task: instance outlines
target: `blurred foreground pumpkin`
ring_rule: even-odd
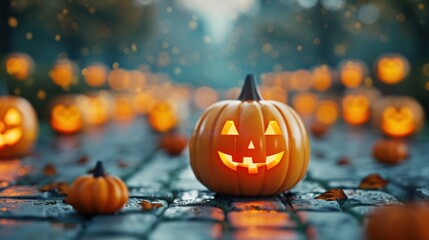
[[[82,176],[76,179],[72,184],[68,192],[66,202],[73,206],[75,210],[84,215],[108,214],[112,214],[121,209],[128,200],[128,188],[122,180],[116,177],[105,174],[102,162],[98,161],[93,171],[93,175]]]
[[[404,206],[386,206],[377,209],[368,216],[366,228],[366,239],[371,240],[425,240],[429,239],[429,229],[427,225],[429,222],[429,207],[428,203],[414,203]]]
[[[397,164],[401,162],[407,158],[408,156],[408,147],[406,143],[402,141],[398,140],[387,139],[385,140],[380,140],[375,143],[372,150],[373,152],[373,157],[380,162],[386,164]]]
[[[199,119],[194,129],[189,148],[191,167],[198,180],[211,190],[219,193],[240,196],[265,196],[280,193],[295,186],[305,175],[309,163],[310,149],[308,136],[302,120],[292,108],[282,103],[274,101],[266,101],[261,99],[252,75],[247,75],[243,89],[238,99],[218,102],[209,107]]]
[[[378,126],[383,133],[391,137],[404,137],[409,136],[419,131],[424,126],[424,113],[422,107],[418,101],[411,97],[406,96],[402,97],[390,96],[381,98],[377,101],[373,109],[374,120],[376,125]]]
[[[186,147],[188,143],[188,139],[185,134],[175,133],[168,133],[161,136],[161,138],[159,144],[160,148],[162,149],[169,154],[173,156],[180,155]]]

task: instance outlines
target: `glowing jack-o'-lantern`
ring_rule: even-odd
[[[379,127],[383,133],[389,136],[394,137],[405,137],[411,135],[415,133],[422,128],[424,121],[424,114],[423,109],[419,103],[414,99],[410,97],[385,97],[376,102],[374,109],[374,116],[375,122]]]
[[[107,67],[102,64],[92,64],[82,70],[82,74],[87,84],[92,87],[98,87],[102,86],[105,82],[107,77]]]
[[[85,96],[83,95],[78,97],[77,101],[80,109],[81,109],[84,118],[85,124],[96,126],[102,125],[109,121],[112,113],[112,109],[111,107],[112,103],[111,96],[105,91],[95,93],[91,93]]]
[[[349,90],[345,93],[341,103],[342,108],[342,112],[343,118],[345,122],[351,125],[360,125],[365,123],[369,120],[371,113],[371,102],[375,101],[380,95],[381,95],[379,91],[373,88],[358,88]]]
[[[291,188],[299,182],[304,176],[308,165],[310,148],[307,134],[303,123],[296,112],[285,104],[279,102],[262,100],[256,88],[252,75],[248,75],[241,93],[237,100],[219,102],[208,108],[196,124],[190,143],[189,149],[191,166],[197,178],[212,191],[225,194],[245,196],[270,195],[279,193]]]
[[[331,87],[332,83],[333,74],[331,69],[327,66],[323,65],[318,67],[314,68],[313,73],[313,84],[312,86],[316,91],[323,92],[327,90]]]
[[[24,156],[31,150],[36,140],[38,133],[38,123],[36,114],[33,108],[29,102],[22,98],[10,96],[2,96],[0,99],[0,158],[11,158]]]
[[[114,104],[113,117],[116,121],[121,122],[131,122],[135,117],[135,113],[133,108],[131,96],[128,94],[116,94],[114,97]]]
[[[401,81],[408,75],[409,71],[409,64],[407,60],[403,56],[395,54],[391,54],[389,55],[385,55],[379,58],[376,65],[377,69],[377,75],[379,80],[387,84],[395,84]]]
[[[315,110],[317,106],[318,100],[317,94],[306,92],[302,93],[298,93],[293,97],[292,102],[292,106],[300,115],[305,116],[311,115]]]
[[[339,71],[340,79],[344,86],[348,88],[354,88],[360,86],[367,74],[368,70],[367,71],[367,66],[363,63],[359,61],[353,60],[346,60],[340,64]]]
[[[14,77],[19,80],[23,80],[27,79],[34,69],[34,62],[30,56],[26,54],[22,53],[13,53],[8,56],[6,60],[6,73]]]
[[[54,83],[62,88],[67,89],[73,84],[77,81],[77,76],[78,68],[76,64],[70,60],[65,59],[61,59],[56,62],[49,74],[51,78]]]
[[[84,125],[84,121],[82,112],[77,102],[78,96],[72,95],[67,96],[61,96],[54,100],[51,106],[50,117],[50,124],[53,130],[59,133],[68,134],[72,134],[81,131]]]
[[[154,130],[158,132],[166,132],[174,128],[178,123],[178,116],[175,107],[173,103],[169,101],[158,101],[158,102],[154,104],[148,115],[148,120],[149,124],[152,128]]]

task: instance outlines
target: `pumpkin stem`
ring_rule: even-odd
[[[238,100],[243,101],[259,101],[263,99],[261,97],[256,86],[253,74],[248,74],[245,79],[245,82],[241,92],[238,98]]]
[[[96,165],[93,171],[93,177],[95,178],[100,177],[104,177],[105,175],[105,173],[103,165],[101,161],[97,161]]]

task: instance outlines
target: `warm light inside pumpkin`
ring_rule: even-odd
[[[308,115],[312,114],[315,110],[317,105],[317,95],[312,93],[299,93],[294,96],[294,97],[292,101],[292,105],[293,107],[299,114],[304,115]]]
[[[166,101],[162,101],[155,103],[155,104],[151,110],[150,110],[148,119],[149,123],[153,129],[159,132],[166,132],[172,129],[177,125],[178,121],[176,114],[176,111],[172,105],[172,104]]]
[[[397,137],[403,137],[411,134],[416,130],[416,126],[414,120],[414,114],[409,108],[405,107],[397,108],[392,107],[388,107],[383,111],[382,118],[381,127],[384,133],[390,136]]]
[[[405,58],[400,55],[388,55],[380,58],[377,63],[377,75],[380,80],[381,81],[387,84],[395,84],[401,81],[408,75],[409,71],[409,63]]]
[[[54,106],[51,112],[51,116],[50,123],[52,128],[56,131],[62,133],[68,134],[77,132],[81,130],[83,126],[83,119],[82,114],[79,108],[75,105],[66,106],[62,104],[59,104]]]
[[[342,64],[341,65],[339,72],[340,70],[340,79],[344,86],[348,88],[354,88],[360,86],[364,79],[365,79],[367,70],[366,71],[366,66],[362,63],[358,61],[349,60]]]
[[[57,62],[53,67],[49,74],[54,84],[66,89],[70,87],[76,80],[76,74],[77,68],[74,63],[69,60],[62,59],[64,60],[62,60],[57,61]]]
[[[23,80],[27,79],[33,69],[34,65],[34,63],[30,56],[21,53],[18,53],[14,54],[10,54],[6,60],[6,72],[10,75],[14,76],[15,78],[19,80]]]
[[[368,121],[370,114],[370,107],[368,98],[362,95],[348,95],[343,98],[342,103],[342,113],[344,121],[352,125],[359,125],[363,124]]]
[[[332,73],[330,69],[325,65],[321,65],[323,66],[317,67],[313,70],[313,87],[316,91],[323,92],[327,90],[331,87],[332,83]]]
[[[94,64],[87,67],[82,70],[82,74],[87,84],[92,87],[98,87],[102,86],[105,82],[107,77],[107,69],[104,65],[100,64]]]
[[[116,95],[114,101],[114,115],[113,113],[115,120],[116,120],[120,122],[128,122],[133,120],[135,116],[135,113],[132,104],[131,99],[129,95]]]
[[[318,106],[316,110],[316,117],[319,122],[323,124],[330,125],[336,122],[336,121],[338,117],[338,107],[336,103],[337,102],[325,100],[327,101],[322,101]]]

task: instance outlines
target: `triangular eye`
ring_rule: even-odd
[[[267,129],[265,133],[265,135],[281,135],[282,133],[277,121],[270,121],[268,125]]]
[[[226,121],[224,125],[222,130],[221,135],[239,135],[239,134],[235,125],[233,121],[231,120],[227,120],[229,121]]]
[[[9,125],[17,125],[21,123],[22,119],[20,112],[16,109],[14,108],[10,108],[6,113],[4,120],[5,123]]]

